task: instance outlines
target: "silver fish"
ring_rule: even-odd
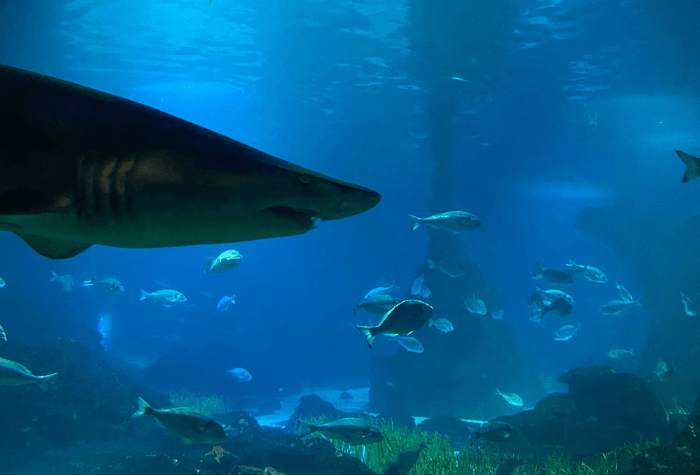
[[[551,269],[546,268],[540,264],[538,264],[536,270],[532,272],[533,279],[545,279],[553,283],[563,285],[573,284],[573,279],[569,273],[562,271]]]
[[[436,320],[429,320],[429,326],[433,326],[441,332],[446,333],[453,331],[454,329],[452,322],[445,318],[440,318]]]
[[[385,295],[390,293],[393,291],[398,289],[399,287],[393,284],[391,286],[387,287],[378,287],[371,290],[365,295],[364,300],[366,300],[372,297],[379,295]]]
[[[581,265],[577,264],[571,260],[565,266],[571,267],[580,271],[587,280],[598,283],[607,283],[607,276],[599,269],[595,267],[585,265]]]
[[[682,181],[684,183],[691,181],[700,176],[700,158],[691,155],[681,151],[675,150],[676,153],[686,166]]]
[[[570,295],[563,291],[557,289],[553,289],[543,290],[538,287],[536,289],[537,293],[541,296],[544,302],[548,303],[552,303],[558,298],[564,299],[568,302],[573,305],[574,299]]]
[[[421,342],[414,337],[404,336],[390,336],[389,338],[397,342],[401,346],[405,349],[410,352],[417,353],[424,353],[424,348]]]
[[[213,273],[224,273],[239,266],[242,260],[242,256],[237,250],[228,250],[223,252],[218,256],[216,258],[212,257],[209,258],[205,269],[205,274]]]
[[[523,399],[518,395],[514,393],[502,393],[500,390],[496,389],[496,394],[502,397],[507,402],[511,405],[518,407],[522,407],[524,404]]]
[[[426,325],[432,316],[433,311],[433,307],[419,300],[404,300],[387,312],[377,326],[366,326],[356,325],[355,327],[366,337],[368,346],[372,349],[372,343],[374,339],[378,334],[401,335],[409,335],[414,331],[419,329]]]
[[[424,299],[425,299],[429,298],[431,294],[431,291],[424,282],[420,292],[420,297]]]
[[[420,296],[424,281],[424,276],[422,273],[420,276],[416,277],[412,283],[411,288],[411,294],[415,296]]]
[[[304,437],[316,432],[318,432],[331,439],[341,440],[351,445],[362,445],[381,442],[384,438],[381,432],[373,427],[364,419],[350,417],[352,418],[345,418],[322,424],[314,424],[299,420],[298,423],[300,427],[300,436]]]
[[[85,281],[81,284],[85,287],[96,287],[108,294],[116,295],[120,294],[124,292],[124,288],[120,281],[114,278],[107,278],[100,280],[95,277],[94,276],[91,280]]]
[[[147,106],[58,79],[0,64],[0,174],[0,230],[14,232],[39,254],[55,259],[75,256],[94,244],[126,248],[152,248],[237,242],[302,234],[314,228],[317,220],[342,219],[368,210],[379,202],[380,196],[374,191],[330,178],[294,165],[216,133]]]
[[[576,325],[566,325],[559,328],[555,333],[554,339],[557,341],[565,341],[571,339],[580,328],[581,324],[580,323]]]
[[[243,368],[234,368],[226,372],[239,382],[248,382],[252,380],[252,376],[250,372]]]
[[[412,224],[412,231],[423,225],[426,225],[435,229],[443,230],[455,233],[477,230],[483,228],[483,222],[476,216],[470,213],[462,211],[453,211],[436,214],[423,219],[409,214]]]
[[[57,275],[53,270],[51,271],[52,275],[51,282],[57,281],[61,287],[64,292],[72,292],[75,287],[75,283],[73,277],[69,274],[61,276]]]
[[[39,385],[42,390],[47,390],[48,381],[59,374],[55,373],[43,376],[37,376],[24,366],[13,361],[2,358],[0,358],[0,386],[18,386],[33,383]]]
[[[634,301],[634,299],[631,294],[625,287],[621,285],[617,282],[615,282],[616,287],[619,293],[620,297],[622,301],[630,302]]]
[[[607,357],[613,359],[620,359],[624,357],[627,357],[634,356],[633,349],[628,350],[622,349],[612,349],[607,352]]]
[[[684,307],[684,311],[687,316],[695,316],[697,315],[695,310],[693,301],[689,298],[681,291],[680,294],[681,296],[681,300]]]
[[[383,294],[379,294],[368,298],[359,303],[353,302],[355,316],[360,309],[361,309],[374,314],[384,315],[385,313],[396,305],[396,300],[389,295]]]
[[[138,410],[130,417],[137,418],[149,415],[155,418],[159,425],[173,434],[183,439],[188,443],[197,444],[221,444],[227,440],[226,432],[223,427],[219,423],[207,416],[198,412],[193,409],[185,407],[168,409],[154,409],[143,399],[138,397]]]
[[[664,381],[664,378],[667,378],[674,374],[675,370],[666,360],[660,359],[657,363],[655,368],[654,373],[659,377],[660,381]]]
[[[504,311],[504,309],[498,309],[496,310],[492,310],[491,315],[493,319],[503,319]]]
[[[152,293],[149,293],[141,289],[141,296],[138,301],[149,299],[154,302],[165,306],[169,306],[186,302],[187,300],[184,294],[178,291],[170,289],[159,290]]]
[[[5,332],[2,326],[0,324],[0,345],[6,342],[7,342],[7,337]]]
[[[231,295],[233,296],[223,296],[219,301],[217,305],[217,309],[221,312],[223,312],[228,309],[231,304],[235,304],[235,294]]]
[[[600,310],[600,313],[608,315],[614,315],[619,314],[633,307],[637,306],[641,306],[640,300],[639,299],[632,301],[617,300],[609,302],[603,305]]]
[[[463,302],[467,310],[471,313],[481,315],[487,315],[487,308],[484,302],[473,294],[472,298],[467,298],[463,297]]]

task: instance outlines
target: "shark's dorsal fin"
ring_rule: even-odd
[[[683,177],[682,182],[685,183],[690,181],[700,176],[700,158],[694,156],[680,151],[676,150],[677,155],[678,155],[686,166],[687,167]]]
[[[43,256],[52,259],[66,259],[79,254],[89,248],[93,244],[82,243],[63,240],[32,235],[24,235],[18,234],[18,236],[28,244],[34,251]]]

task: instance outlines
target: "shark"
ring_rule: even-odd
[[[315,228],[318,221],[335,220],[361,214],[377,205],[381,196],[373,190],[325,176],[275,157],[227,137],[145,105],[70,82],[5,65],[0,65],[0,230],[15,233],[40,255],[53,259],[72,258],[95,244],[123,248],[154,248],[238,242],[298,235]]]

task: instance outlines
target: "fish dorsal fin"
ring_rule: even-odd
[[[79,254],[89,248],[93,244],[85,243],[81,243],[32,235],[18,235],[21,239],[31,247],[34,251],[43,256],[52,259],[67,259]]]
[[[688,182],[700,176],[700,158],[694,156],[680,151],[676,150],[677,155],[679,156],[687,168],[684,174],[682,182]]]

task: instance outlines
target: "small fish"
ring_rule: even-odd
[[[305,437],[317,431],[329,439],[341,440],[351,445],[363,445],[380,442],[385,439],[383,435],[379,430],[372,427],[366,420],[353,417],[349,417],[322,424],[314,424],[299,420],[298,423],[300,427],[300,436]]]
[[[223,312],[228,309],[231,304],[235,304],[235,294],[231,295],[233,296],[223,296],[219,301],[217,305],[217,309],[221,312]]]
[[[159,425],[173,434],[192,444],[220,444],[226,441],[227,437],[224,428],[217,422],[209,417],[194,410],[186,407],[166,409],[154,409],[143,399],[138,397],[138,409],[130,418],[139,418],[148,415],[153,416]]]
[[[379,334],[402,335],[410,335],[412,332],[421,328],[427,324],[431,317],[433,312],[433,307],[419,300],[404,300],[387,312],[377,326],[366,326],[356,325],[356,328],[366,337],[368,346],[372,349],[372,343],[375,337]]]
[[[402,336],[390,336],[389,338],[397,342],[401,346],[405,349],[410,352],[417,353],[424,353],[424,348],[421,342],[414,337]]]
[[[524,465],[524,460],[517,458],[506,458],[497,468],[493,475],[511,475],[516,468]]]
[[[82,285],[85,287],[96,287],[108,294],[116,295],[124,292],[124,287],[121,282],[114,278],[107,278],[100,280],[93,276],[92,280],[84,281]]]
[[[0,324],[0,345],[6,342],[7,342],[7,337],[5,332],[2,326]]]
[[[390,460],[385,467],[382,475],[407,475],[413,468],[417,462],[422,451],[427,448],[427,444],[423,441],[419,446],[412,449],[406,450],[400,453]]]
[[[424,276],[422,273],[421,275],[415,278],[411,286],[411,294],[415,296],[419,296],[424,282]]]
[[[627,302],[633,302],[634,300],[631,293],[623,286],[621,285],[617,282],[615,282],[616,287],[619,293],[621,300]]]
[[[565,341],[571,339],[580,328],[581,324],[579,323],[576,325],[566,325],[559,328],[555,333],[554,340],[559,341]]]
[[[242,260],[242,256],[237,250],[228,250],[223,252],[217,257],[209,257],[204,273],[206,274],[215,273],[224,273],[239,266]]]
[[[502,397],[508,403],[513,406],[522,407],[524,403],[521,397],[514,393],[502,393],[500,390],[496,389],[496,394]]]
[[[511,440],[517,435],[517,431],[508,423],[504,421],[492,421],[484,424],[475,430],[475,438],[482,438],[494,442],[501,442]]]
[[[624,357],[629,357],[634,356],[633,349],[628,350],[622,349],[612,349],[607,353],[607,357],[613,359],[621,359]]]
[[[72,292],[75,287],[75,283],[73,277],[69,274],[62,276],[60,276],[53,271],[51,271],[52,275],[51,282],[57,281],[61,287],[64,292]]]
[[[384,294],[379,294],[366,299],[359,303],[359,304],[353,301],[354,309],[354,314],[357,315],[357,312],[361,309],[374,314],[384,315],[385,313],[396,305],[396,300],[391,296]]]
[[[420,294],[419,296],[424,299],[425,299],[429,298],[431,294],[431,290],[424,283],[421,289]]]
[[[48,381],[59,374],[55,373],[43,376],[37,376],[24,366],[13,361],[2,358],[0,358],[0,386],[18,386],[33,383],[37,384],[44,392],[48,386]]]
[[[440,318],[436,320],[429,320],[429,327],[433,326],[441,332],[446,333],[453,331],[454,329],[452,322],[445,318]]]
[[[399,289],[399,287],[395,285],[392,284],[391,286],[387,287],[378,287],[371,290],[366,294],[363,300],[366,300],[372,297],[379,295],[385,295],[390,293],[395,290]]]
[[[595,267],[585,265],[581,265],[577,264],[571,260],[565,266],[571,267],[581,272],[588,281],[599,283],[607,283],[607,276],[599,269]]]
[[[152,293],[149,293],[141,289],[141,296],[138,301],[146,300],[147,298],[154,302],[168,307],[177,304],[186,302],[187,300],[185,295],[178,291],[170,289],[159,290]]]
[[[226,372],[239,382],[248,382],[252,380],[252,376],[250,372],[243,368],[234,368]]]
[[[541,309],[541,318],[550,313],[554,315],[561,317],[566,317],[572,313],[573,307],[571,303],[567,300],[563,298],[555,298],[554,302],[548,303],[544,303]]]
[[[492,318],[495,319],[503,319],[504,311],[504,309],[500,309],[496,310],[493,310],[491,313]]]
[[[462,211],[451,211],[430,216],[426,218],[419,218],[410,214],[408,215],[412,222],[412,232],[422,225],[426,225],[435,229],[443,230],[455,233],[478,230],[483,227],[483,222],[476,216],[470,213]]]
[[[689,298],[681,291],[680,293],[681,297],[681,301],[684,307],[685,314],[688,316],[696,316],[696,312],[694,308],[694,304],[692,300]]]
[[[446,275],[450,277],[454,278],[462,276],[466,274],[468,269],[460,262],[456,259],[450,258],[446,258],[436,262],[428,258],[429,269],[438,269]]]
[[[660,359],[657,363],[655,368],[654,373],[659,377],[660,381],[664,381],[664,378],[667,378],[674,374],[675,372],[674,368],[664,359]]]
[[[487,315],[487,308],[484,302],[473,294],[473,298],[467,298],[463,297],[463,302],[467,310],[471,313],[481,315]]]
[[[2,288],[6,286],[6,283],[2,277],[0,277],[0,288]]]
[[[543,302],[548,303],[552,303],[558,298],[563,299],[573,305],[574,304],[574,300],[570,295],[563,291],[556,289],[541,290],[538,286],[536,290],[538,294],[542,297]]]
[[[685,183],[691,181],[700,176],[700,158],[691,155],[681,151],[675,150],[676,153],[686,166],[686,169],[683,176],[682,183]]]
[[[616,315],[621,313],[633,307],[637,306],[641,306],[640,299],[631,301],[617,300],[609,302],[601,306],[600,313],[608,315]]]
[[[556,284],[563,285],[573,284],[573,279],[570,275],[563,271],[551,269],[546,268],[539,263],[536,270],[532,272],[533,279],[545,279],[551,282]]]

